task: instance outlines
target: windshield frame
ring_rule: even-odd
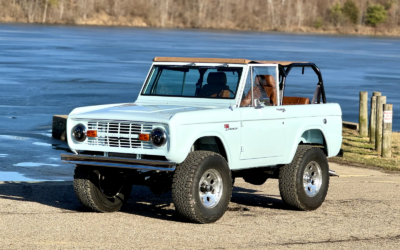
[[[199,100],[203,99],[208,101],[213,100],[217,100],[221,101],[222,100],[231,102],[235,102],[240,91],[241,85],[244,78],[247,72],[246,67],[248,65],[242,64],[232,64],[210,63],[180,63],[174,62],[170,63],[166,62],[160,63],[153,63],[151,66],[145,81],[139,93],[139,98],[141,99],[144,97],[177,98],[181,99],[185,98],[193,100]],[[144,92],[148,85],[149,85],[153,75],[157,71],[154,69],[158,66],[164,66],[169,67],[173,66],[182,67],[188,66],[189,67],[209,67],[214,68],[218,67],[235,68],[241,68],[242,70],[240,77],[238,81],[235,93],[233,97],[226,98],[220,97],[211,97],[193,96],[171,95],[149,94],[144,94]],[[203,80],[203,86],[208,83],[206,80]],[[230,72],[232,71],[227,71]]]

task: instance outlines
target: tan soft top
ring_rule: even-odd
[[[180,62],[201,63],[218,63],[239,64],[247,64],[251,63],[270,64],[279,64],[283,66],[287,66],[294,63],[303,63],[305,62],[301,62],[279,61],[259,61],[245,59],[241,59],[219,58],[202,58],[170,57],[156,57],[152,60],[155,62]]]

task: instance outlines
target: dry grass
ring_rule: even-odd
[[[392,137],[392,158],[382,158],[375,150],[375,145],[371,144],[368,137],[361,137],[357,131],[343,128],[343,137],[342,148],[344,152],[344,157],[336,157],[330,158],[330,162],[334,162],[360,166],[377,167],[382,168],[388,170],[395,170],[400,171],[400,133],[396,132],[393,132]]]

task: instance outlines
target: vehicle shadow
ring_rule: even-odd
[[[64,212],[89,212],[80,203],[77,198],[71,181],[61,182],[55,182],[50,181],[46,182],[4,182],[0,184],[0,205],[4,205],[6,200],[28,203],[36,203],[60,209]],[[131,197],[126,204],[122,207],[121,212],[167,220],[181,220],[174,212],[174,208],[172,202],[171,193],[167,193],[159,196],[152,194],[148,187],[137,186],[133,186]],[[29,206],[18,206],[17,213],[29,213],[32,211],[24,211],[25,207],[29,210]],[[11,203],[14,207],[17,203]]]
[[[128,213],[137,215],[165,220],[185,222],[178,215],[175,211],[171,195],[171,192],[158,196],[153,194],[147,187],[137,186],[133,186],[133,190],[130,199],[122,211]],[[228,211],[250,211],[252,207],[258,207],[285,210],[293,210],[282,202],[279,195],[268,195],[258,194],[259,190],[248,189],[239,187],[234,187],[233,189],[231,201],[228,208]]]
[[[0,199],[24,202],[32,202],[64,210],[63,212],[85,212],[85,210],[76,198],[72,182],[42,182],[36,183],[24,182],[20,183],[8,182],[0,184]],[[134,186],[128,203],[121,209],[121,212],[130,214],[170,221],[184,222],[175,211],[171,195],[171,192],[161,195],[154,195],[149,188],[141,186]],[[234,187],[231,202],[227,211],[246,211],[251,210],[247,207],[259,207],[277,209],[288,209],[283,203],[278,196],[270,195],[263,195],[257,194],[258,190],[249,189],[238,187]],[[21,211],[26,208],[23,207],[20,212],[24,213],[28,213],[31,211]]]
[[[26,202],[32,202],[41,204],[73,212],[79,212],[84,211],[79,202],[76,198],[73,187],[72,182],[69,181],[65,182],[50,181],[48,182],[5,182],[0,185],[0,199],[7,200]],[[28,213],[30,211],[22,211]]]
[[[63,213],[68,212],[88,212],[80,203],[77,198],[71,181],[63,182],[4,182],[0,184],[0,205],[4,205],[6,200],[28,203],[36,203],[56,208],[61,209]],[[166,220],[181,221],[178,215],[176,215],[172,201],[171,193],[167,193],[159,196],[152,194],[148,187],[137,186],[133,186],[131,196],[126,205],[122,207],[121,212]],[[13,207],[18,206],[17,212],[14,209],[13,212],[19,213],[29,213],[32,211],[24,211],[25,207],[29,210],[29,206],[19,205],[15,202],[11,203]]]
[[[139,186],[133,185],[131,196],[126,205],[121,209],[121,212],[127,213],[135,215],[158,219],[170,221],[185,222],[175,212],[175,210],[172,199],[171,192],[166,193],[161,195],[156,195],[152,193],[148,187],[143,186]]]
[[[258,190],[250,189],[239,187],[234,187],[231,200],[230,209],[232,208],[235,203],[242,207],[246,211],[250,210],[249,207],[257,207],[274,209],[285,210],[293,210],[285,204],[284,204],[280,197],[280,195],[260,194]]]

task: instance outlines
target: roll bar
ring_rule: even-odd
[[[292,68],[297,67],[302,67],[303,69],[303,74],[304,72],[304,68],[307,67],[311,67],[314,71],[318,77],[319,81],[318,84],[320,87],[322,98],[323,103],[327,103],[325,93],[322,76],[319,68],[313,63],[293,63],[287,66],[281,66],[279,67],[283,74],[285,78],[287,77],[290,72]]]

